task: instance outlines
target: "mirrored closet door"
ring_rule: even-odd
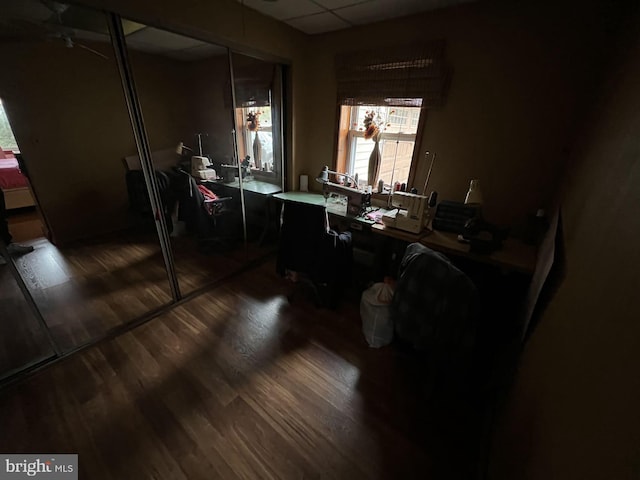
[[[236,113],[233,102],[229,52],[227,48],[147,25],[138,25],[137,29],[124,34],[154,165],[159,175],[166,178],[166,188],[163,192],[174,261],[181,292],[187,294],[236,271],[264,251],[245,243],[247,196],[243,191],[253,172],[238,160],[234,135]],[[274,165],[270,148],[265,153],[265,164]],[[270,165],[268,174],[276,176]]]
[[[15,278],[16,271],[13,266],[11,256],[7,254],[3,244],[0,245],[0,380],[18,371],[46,360],[55,356],[54,348],[46,328],[38,314],[26,299],[19,283],[20,278]]]
[[[0,98],[17,143],[10,154],[18,158],[17,171],[24,179],[24,188],[31,198],[27,204],[8,205],[10,229],[16,234],[17,224],[13,220],[28,214],[43,224],[28,237],[16,238],[17,242],[33,247],[35,251],[13,258],[17,269],[31,293],[53,338],[63,353],[98,339],[131,321],[172,302],[172,294],[145,184],[135,163],[136,147],[105,14],[79,6],[34,0],[2,0],[3,25],[0,34],[0,56],[5,74],[0,77]],[[132,24],[124,27],[128,32],[136,26]]]
[[[282,65],[234,52],[231,56],[234,100],[233,118],[237,156],[240,166],[239,178],[242,187],[247,246],[249,252],[258,255],[273,247],[273,231],[277,230],[278,212],[277,204],[271,196],[283,190],[284,175],[282,123]]]

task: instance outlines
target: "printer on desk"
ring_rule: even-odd
[[[382,215],[382,221],[385,226],[402,230],[414,233],[418,233],[423,230],[425,221],[425,214],[428,203],[428,197],[421,195],[398,191],[392,194],[391,205],[395,208]]]

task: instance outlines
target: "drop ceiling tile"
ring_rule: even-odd
[[[314,0],[314,2],[330,10],[340,8],[342,8],[356,4],[369,2],[372,0]]]
[[[100,42],[111,43],[111,39],[109,35],[90,31],[76,29],[74,30],[75,34],[74,37],[80,39],[91,41]]]
[[[128,43],[135,44],[143,44],[156,47],[161,49],[174,50],[178,50],[203,45],[204,42],[163,30],[147,27],[131,34],[126,37]]]
[[[207,44],[195,47],[181,50],[175,50],[165,53],[166,56],[179,60],[186,61],[192,61],[206,59],[214,56],[227,55],[227,48],[216,45]]]
[[[328,12],[327,12],[301,17],[295,19],[287,20],[286,23],[308,34],[315,34],[347,28],[351,26],[350,24]]]
[[[371,1],[337,9],[336,8],[335,13],[346,20],[355,24],[361,25],[393,18],[404,16],[457,4],[462,2],[459,0],[405,0],[401,1],[395,0],[371,0]]]
[[[322,7],[309,0],[279,0],[274,2],[261,0],[243,0],[245,6],[277,19],[282,20],[318,13],[325,11]]]
[[[161,47],[141,42],[133,41],[126,39],[127,48],[137,51],[153,54],[164,54],[167,50]]]
[[[20,1],[10,0],[0,0],[0,12],[2,12],[2,20],[9,19],[19,19],[30,20],[36,22],[43,22],[53,17],[54,17],[53,11],[42,2],[39,0],[24,0]]]

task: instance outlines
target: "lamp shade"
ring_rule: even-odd
[[[480,205],[483,203],[483,198],[478,179],[474,179],[470,181],[470,186],[465,199],[465,204]]]
[[[329,178],[329,171],[328,166],[324,166],[324,167],[321,171],[316,179],[316,181],[320,183],[324,183],[328,182]]]

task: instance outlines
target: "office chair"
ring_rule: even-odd
[[[137,215],[136,223],[142,220],[144,224],[151,225],[154,220],[153,213],[142,170],[127,170],[125,178],[129,202],[130,211]],[[157,170],[155,172],[160,198],[162,202],[163,210],[169,233],[173,232],[173,225],[171,217],[171,212],[177,199],[174,194],[170,177],[164,172]]]
[[[203,253],[213,253],[217,251],[227,250],[237,243],[237,236],[233,236],[232,220],[229,218],[233,212],[230,206],[234,198],[230,197],[205,198],[196,181],[189,173],[181,170],[176,172],[173,177],[174,189],[178,195],[178,219],[185,222],[188,231],[197,237],[198,249]]]
[[[428,383],[433,387],[436,382],[442,382],[459,387],[464,385],[471,371],[475,346],[476,321],[478,305],[476,288],[472,281],[443,255],[430,249],[419,243],[413,243],[407,247],[400,266],[400,274],[391,304],[391,314],[394,321],[396,338],[417,350],[425,352],[429,359]]]
[[[349,232],[339,233],[329,229],[326,207],[293,202],[286,202],[283,207],[276,269],[279,274],[310,288],[317,306],[326,306],[336,308],[342,292],[349,283],[352,265],[352,255],[351,236]],[[289,295],[289,300],[294,301],[295,291]]]

